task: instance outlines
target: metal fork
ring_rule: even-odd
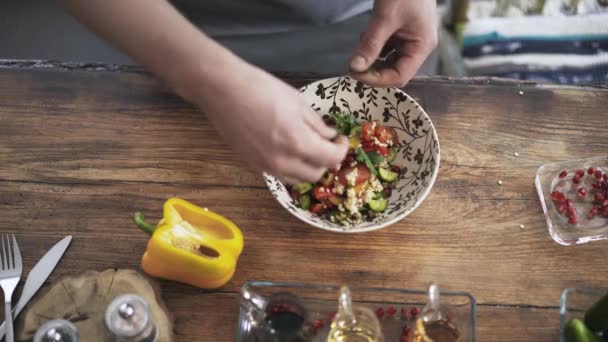
[[[11,299],[14,291],[20,279],[22,271],[22,261],[20,251],[14,235],[0,235],[1,251],[2,253],[1,257],[0,282],[0,287],[3,289],[5,301],[6,342],[14,342],[13,320],[11,306]]]

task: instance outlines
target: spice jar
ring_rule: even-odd
[[[116,337],[118,342],[153,342],[157,340],[158,334],[157,328],[150,315],[150,311],[149,306],[145,300],[139,296],[132,294],[127,294],[115,298],[108,307],[105,314],[105,319],[106,325],[110,332]]]

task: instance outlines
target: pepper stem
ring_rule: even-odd
[[[143,214],[137,211],[134,215],[134,221],[139,228],[148,234],[151,235],[153,234],[157,227],[149,224],[145,222],[145,218]]]

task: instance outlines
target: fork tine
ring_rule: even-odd
[[[2,244],[2,269],[4,270],[8,269],[7,261],[6,250],[4,239],[4,235],[0,235],[0,241]]]
[[[17,242],[16,237],[15,239],[14,233],[12,236],[13,240],[14,260],[14,264],[15,268],[21,270],[22,266],[22,260],[19,248]]]
[[[13,253],[12,247],[10,242],[10,238],[8,234],[5,236],[7,248],[7,260],[8,268],[9,270],[14,268]]]

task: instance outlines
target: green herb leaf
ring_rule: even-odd
[[[373,164],[374,165],[378,165],[384,161],[384,157],[383,157],[376,151],[371,151],[367,153],[367,155],[368,157]]]
[[[352,126],[356,125],[355,119],[352,115],[342,112],[334,112],[330,113],[331,117],[335,120],[336,124],[336,128],[339,133],[344,135],[348,135],[350,131]]]
[[[362,147],[359,147],[355,150],[356,154],[356,160],[365,164],[372,174],[377,176],[378,172],[371,161],[367,155],[361,148]]]

